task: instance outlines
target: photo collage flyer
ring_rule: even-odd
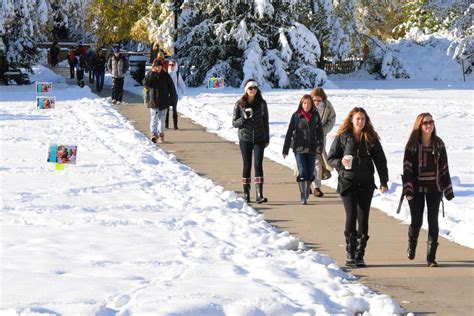
[[[37,109],[51,109],[55,108],[56,102],[56,98],[53,96],[47,96],[41,95],[43,96],[37,96],[36,99],[36,105]],[[52,91],[52,82],[36,82],[36,92],[39,93],[51,93]]]

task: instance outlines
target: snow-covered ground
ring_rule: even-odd
[[[88,89],[65,85],[64,80],[41,67],[33,80],[53,82],[53,94],[57,98],[56,109],[38,111],[35,107],[35,85],[0,87],[0,129],[1,145],[0,168],[2,207],[0,222],[1,264],[0,315],[13,315],[295,315],[352,314],[363,311],[367,315],[399,314],[403,311],[389,296],[375,293],[355,281],[354,277],[339,269],[330,257],[311,251],[296,250],[299,241],[288,234],[274,229],[236,195],[199,176],[192,170],[158,148],[111,107],[110,99],[97,99]],[[182,109],[209,111],[209,129],[225,131],[229,120],[227,116],[237,92],[232,90],[224,94],[207,93],[209,102],[195,89],[196,97],[184,100]],[[56,170],[54,164],[46,162],[50,143],[78,145],[77,165],[66,165],[65,170]],[[280,91],[270,101],[272,116],[272,145],[270,153],[277,152],[286,120],[277,121],[277,111],[290,111],[292,105],[276,101],[277,96],[291,99],[298,92]]]
[[[407,80],[375,81],[349,80],[339,81],[335,80],[327,83],[325,90],[337,113],[336,126],[328,136],[327,147],[328,151],[336,131],[349,111],[357,105],[366,109],[381,139],[388,161],[390,180],[388,193],[383,195],[376,191],[372,205],[405,223],[410,223],[409,205],[404,201],[400,214],[395,214],[402,188],[401,183],[402,163],[404,148],[416,117],[421,112],[431,112],[436,122],[437,133],[446,142],[451,175],[456,198],[449,202],[445,200],[445,217],[440,216],[440,233],[447,238],[465,246],[474,248],[474,233],[472,229],[474,222],[474,164],[474,82],[425,81]],[[212,90],[201,88],[187,89],[187,96],[182,99],[178,107],[179,111],[204,126],[210,131],[232,141],[238,142],[236,130],[232,126],[232,112],[234,104],[243,93],[242,89],[227,88]],[[265,153],[266,157],[293,168],[295,164],[294,156],[290,154],[285,161],[281,153],[290,115],[296,110],[300,98],[311,90],[271,90],[262,92],[269,106],[271,142]],[[337,173],[333,170],[333,177],[322,184],[337,188]],[[141,89],[130,84],[127,88],[139,94]],[[265,174],[266,181],[271,181],[272,174]],[[425,217],[423,228],[427,229],[427,222]]]

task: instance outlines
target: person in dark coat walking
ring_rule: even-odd
[[[108,60],[107,67],[109,72],[111,72],[113,81],[112,86],[112,103],[116,104],[117,103],[122,103],[124,82],[125,73],[128,71],[129,65],[128,59],[122,54],[119,47],[113,47],[113,56]]]
[[[90,47],[87,53],[86,57],[87,65],[88,79],[90,84],[93,84],[94,82],[94,69],[93,64],[94,62],[95,52],[93,47]]]
[[[315,165],[317,154],[321,154],[324,140],[324,136],[320,116],[312,99],[311,95],[306,94],[301,99],[297,110],[291,117],[287,131],[283,148],[283,156],[285,159],[291,146],[295,155],[298,169],[298,175],[296,180],[300,191],[300,199],[302,204],[307,204],[310,186],[315,178]]]
[[[337,132],[328,155],[328,161],[339,173],[337,190],[343,202],[346,214],[346,220],[344,233],[346,241],[346,249],[347,255],[346,266],[365,266],[364,255],[369,237],[368,232],[369,212],[375,187],[374,172],[374,163],[380,179],[380,190],[382,194],[388,191],[387,185],[388,177],[387,161],[377,133],[376,133],[369,117],[364,109],[360,107],[355,107],[350,112]]]
[[[164,142],[164,134],[166,114],[170,106],[176,102],[177,96],[175,86],[170,76],[163,68],[161,61],[157,60],[153,61],[152,69],[146,75],[143,81],[144,89],[145,104],[149,107],[151,116],[150,123],[151,138],[152,142],[156,142],[160,143]]]
[[[97,92],[101,92],[103,88],[104,84],[105,74],[105,69],[107,61],[105,55],[104,50],[101,48],[97,48],[95,55],[92,62],[92,65],[95,79],[96,89]]]
[[[75,69],[77,62],[75,50],[75,47],[73,46],[71,47],[70,47],[68,55],[68,63],[70,70],[70,78],[73,79],[75,78]]]
[[[447,154],[446,148],[442,139],[437,136],[436,131],[435,123],[430,113],[422,113],[417,116],[410,136],[405,149],[403,169],[403,193],[409,202],[411,221],[408,232],[409,243],[407,253],[409,259],[414,260],[419,233],[422,226],[425,201],[427,205],[428,232],[427,253],[427,263],[429,267],[436,267],[437,263],[435,259],[438,245],[439,228],[438,224],[439,206],[444,194],[447,200],[453,199],[454,195],[449,170]]]
[[[50,55],[50,63],[52,67],[56,67],[57,66],[59,61],[60,47],[57,41],[54,41],[51,46],[50,49],[49,53]]]
[[[244,197],[247,202],[250,202],[251,164],[252,166],[252,152],[254,156],[255,182],[256,192],[256,203],[263,203],[268,201],[263,195],[263,186],[264,180],[263,165],[264,149],[269,145],[269,120],[267,104],[263,98],[257,82],[253,79],[249,79],[244,84],[244,94],[235,104],[233,112],[233,127],[238,128],[239,144],[243,162],[242,180],[243,184]]]

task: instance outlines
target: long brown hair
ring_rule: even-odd
[[[298,108],[298,111],[302,110],[302,105],[305,100],[308,100],[310,102],[311,106],[311,107],[308,113],[312,113],[312,112],[316,111],[316,107],[313,100],[312,99],[311,95],[307,94],[305,94],[300,100]]]
[[[370,119],[366,111],[361,107],[354,107],[349,113],[336,133],[336,137],[340,135],[347,131],[353,134],[353,128],[352,119],[354,115],[358,113],[362,113],[365,117],[366,121],[363,129],[362,130],[362,135],[367,145],[372,146],[377,138],[378,140],[379,138],[378,134],[375,131]]]
[[[246,104],[249,104],[248,99],[248,95],[246,91],[245,91],[243,96],[240,99],[240,107],[243,108],[244,108]],[[260,89],[257,86],[257,92],[255,96],[254,103],[259,103],[264,100],[263,99]],[[249,81],[257,81],[253,79],[249,79],[245,81],[243,85],[245,87]]]
[[[421,142],[422,128],[421,130],[422,123],[425,117],[429,116],[432,117],[432,116],[429,112],[425,112],[418,115],[416,118],[406,146],[408,148],[414,148]],[[431,134],[431,144],[442,144],[442,143],[441,139],[437,136],[436,131],[436,127],[437,126],[433,125],[433,131]]]

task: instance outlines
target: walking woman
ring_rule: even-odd
[[[326,135],[331,131],[335,124],[336,117],[336,113],[323,88],[317,87],[311,91],[311,96],[313,101],[320,116],[323,133],[323,142],[321,154],[318,154],[316,161],[316,166],[315,179],[313,183],[313,193],[315,197],[322,197],[325,195],[321,190],[321,180],[327,180],[331,175],[332,168],[327,159],[327,154],[325,149],[326,139]]]
[[[317,154],[322,153],[323,137],[323,131],[320,118],[313,101],[311,95],[306,94],[301,99],[297,111],[294,112],[290,120],[283,148],[283,156],[285,159],[291,146],[295,154],[298,170],[298,175],[296,180],[300,191],[300,199],[302,204],[307,204],[307,200],[309,195],[309,189],[311,184],[315,178],[315,165]]]
[[[436,134],[436,130],[435,123],[430,113],[422,113],[417,116],[409,139],[405,148],[403,172],[403,193],[409,202],[411,221],[408,232],[409,243],[407,253],[408,258],[412,261],[415,257],[416,248],[420,229],[422,225],[425,202],[426,199],[427,210],[428,226],[429,226],[427,248],[427,263],[429,267],[437,267],[437,262],[435,261],[438,244],[438,237],[439,231],[438,222],[439,206],[444,194],[447,200],[453,199],[454,197],[448,164],[447,154],[445,146],[442,140]]]
[[[254,159],[256,198],[257,203],[263,203],[268,201],[263,195],[263,185],[264,181],[263,166],[264,149],[269,145],[269,120],[267,104],[263,98],[257,82],[253,79],[249,79],[244,84],[244,95],[236,102],[233,112],[233,126],[238,129],[239,143],[243,162],[242,181],[245,201],[250,202],[250,192],[251,174],[252,154],[253,152]]]
[[[381,193],[386,193],[387,189],[388,176],[387,161],[377,133],[376,133],[369,117],[364,109],[360,107],[355,107],[350,112],[341,125],[332,144],[328,157],[330,163],[339,173],[337,190],[343,202],[346,214],[345,228],[344,232],[346,243],[346,266],[365,266],[364,257],[368,239],[369,212],[372,198],[375,187],[374,174],[374,163],[381,183],[380,188]]]

